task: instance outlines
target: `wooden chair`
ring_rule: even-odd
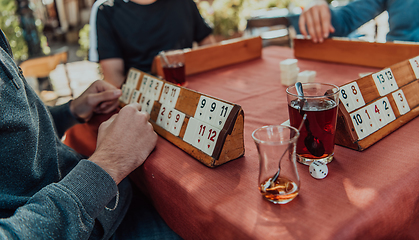
[[[24,61],[19,65],[22,70],[25,77],[38,77],[36,78],[44,77],[48,77],[49,73],[56,68],[57,65],[63,63],[67,63],[68,55],[68,47],[64,47],[59,49],[53,53],[47,56],[38,57],[29,59]]]
[[[262,51],[262,41],[260,37],[253,37],[249,38],[239,38],[223,41],[212,45],[208,45],[192,49],[184,49],[185,67],[185,75],[190,75],[202,72],[237,63],[261,57]],[[164,77],[160,56],[155,56],[152,66],[152,74]]]
[[[274,45],[282,45],[291,46],[292,42],[290,35],[289,26],[290,28],[291,24],[287,17],[283,16],[279,16],[277,17],[255,17],[247,19],[247,23],[245,32],[252,36],[254,35],[257,29],[266,27],[273,28],[278,28],[275,30],[271,30],[259,33],[256,33],[256,35],[260,35],[263,41],[263,46]]]
[[[23,74],[27,79],[32,78],[40,79],[41,78],[47,78],[52,71],[60,64],[66,64],[68,60],[68,51],[69,51],[67,47],[63,47],[58,49],[49,55],[29,59],[24,61],[19,65],[22,70]],[[66,70],[66,75],[71,97],[73,96],[73,92],[70,86],[70,80]]]

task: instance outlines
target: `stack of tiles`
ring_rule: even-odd
[[[298,73],[297,81],[303,83],[314,82],[316,74],[316,71],[311,71],[308,70]]]
[[[282,85],[288,86],[292,85],[297,81],[297,77],[299,72],[299,68],[297,66],[298,59],[287,59],[285,60],[280,62],[281,82]]]

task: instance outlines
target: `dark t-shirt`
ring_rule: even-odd
[[[195,2],[191,0],[160,0],[148,5],[141,5],[130,1],[125,3],[123,0],[108,0],[99,6],[97,14],[97,37],[99,60],[111,58],[123,58],[125,71],[126,73],[130,67],[134,67],[143,71],[149,72],[154,57],[162,50],[190,48],[194,41],[199,42],[212,33],[212,30],[201,17],[198,10]]]

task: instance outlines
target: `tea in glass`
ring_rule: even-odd
[[[163,70],[165,80],[176,84],[180,86],[181,85],[185,85],[186,76],[185,71],[185,66],[184,51],[182,50],[170,50],[168,51],[164,51],[160,52],[160,58]]]
[[[183,63],[177,63],[179,64],[174,64],[166,66],[163,67],[163,71],[165,76],[165,78],[167,81],[175,83],[179,85],[183,85],[185,82],[185,67]]]
[[[333,84],[315,83],[303,83],[304,98],[299,97],[294,85],[287,89],[288,107],[290,125],[294,127],[299,126],[305,113],[307,114],[307,118],[300,132],[300,137],[297,143],[297,147],[296,152],[298,157],[298,161],[307,165],[314,161],[320,161],[327,164],[332,161],[334,153],[334,143],[336,128],[338,108],[339,98],[339,88]]]
[[[251,134],[257,147],[260,165],[258,187],[261,194],[265,199],[276,204],[284,204],[293,200],[299,193],[300,182],[296,164],[296,143],[299,136],[298,130],[290,126],[274,125],[269,125],[257,129]]]

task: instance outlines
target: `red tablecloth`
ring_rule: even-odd
[[[268,47],[263,49],[263,57],[259,59],[188,77],[188,88],[241,105],[245,114],[244,135],[246,152],[245,156],[213,169],[208,168],[163,138],[159,138],[156,149],[144,164],[130,176],[138,185],[147,191],[159,212],[169,225],[184,239],[383,239],[411,239],[418,236],[415,226],[419,226],[419,191],[415,188],[419,183],[418,138],[419,119],[414,119],[396,131],[363,152],[359,152],[339,146],[335,147],[335,160],[329,164],[329,174],[324,180],[316,180],[309,175],[307,166],[298,164],[301,181],[301,192],[292,202],[285,205],[275,205],[264,200],[258,191],[257,184],[259,167],[257,151],[251,135],[252,131],[261,126],[271,124],[280,124],[288,119],[285,87],[280,84],[279,62],[288,58],[294,58],[292,49],[277,47]],[[358,78],[359,73],[378,71],[377,69],[304,60],[299,60],[300,71],[313,70],[317,72],[316,82],[328,82],[340,85]]]

